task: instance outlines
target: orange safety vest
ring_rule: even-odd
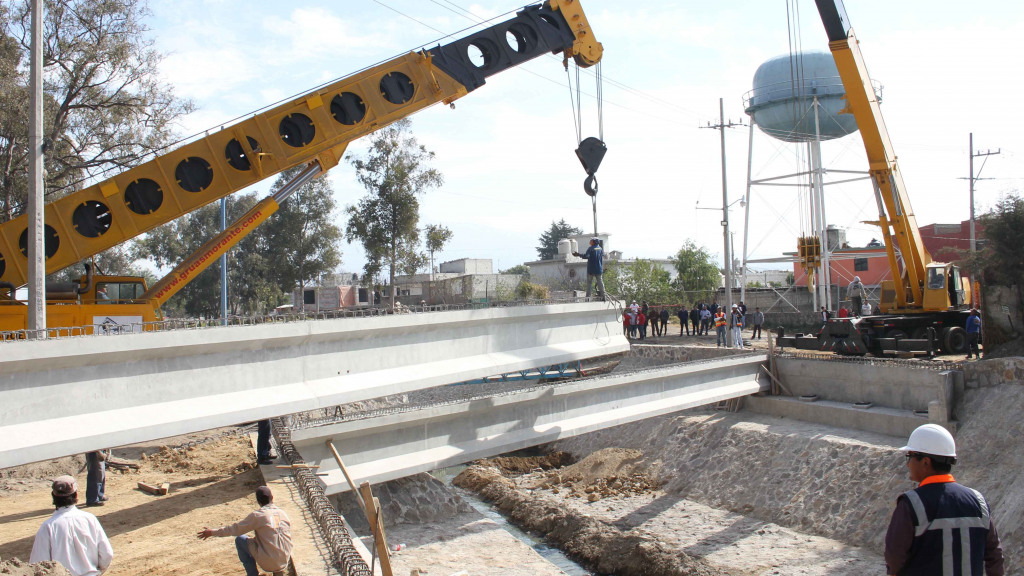
[[[715,327],[723,327],[726,325],[726,321],[724,313],[716,313],[715,318]]]

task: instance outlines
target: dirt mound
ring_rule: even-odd
[[[538,469],[545,470],[571,465],[575,460],[571,455],[565,452],[554,452],[548,455],[524,457],[498,457],[481,460],[474,463],[484,466],[492,466],[500,469],[504,475],[517,475],[529,473]]]
[[[63,566],[56,562],[50,561],[45,561],[34,564],[30,564],[21,561],[17,558],[12,558],[5,561],[0,561],[0,574],[16,576],[71,576],[69,572]]]
[[[519,526],[525,529],[546,534],[548,539],[579,561],[600,573],[628,576],[723,576],[725,572],[681,551],[669,549],[640,530],[621,531],[590,516],[567,509],[565,505],[552,499],[533,496],[517,489],[511,480],[503,477],[498,469],[493,467],[471,466],[458,475],[453,482],[458,486],[473,490],[490,500]]]
[[[85,460],[84,455],[77,455],[72,457],[67,457],[28,464],[0,470],[0,491],[23,491],[48,486],[52,479],[62,475],[76,476],[85,470]]]
[[[601,479],[607,480],[615,477],[619,478],[630,477],[637,473],[647,473],[649,466],[641,450],[616,448],[606,448],[590,454],[578,462],[559,471],[562,481],[568,481],[574,484],[582,483],[591,485]]]
[[[231,475],[247,471],[255,467],[250,442],[245,437],[226,437],[225,439],[208,442],[198,446],[192,446],[182,449],[173,449],[162,445],[156,454],[150,455],[143,453],[141,457],[140,473],[150,472],[179,473],[190,475],[226,474]]]

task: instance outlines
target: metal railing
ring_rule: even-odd
[[[779,102],[798,99],[810,101],[816,96],[820,98],[829,97],[839,97],[845,95],[846,91],[839,76],[804,79],[802,94],[799,86],[795,86],[791,81],[784,81],[757,87],[745,93],[742,97],[744,110],[760,107]],[[881,102],[884,86],[878,81],[872,80],[872,84],[877,99]]]
[[[69,327],[55,327],[32,330],[25,329],[9,331],[0,331],[0,343],[8,343],[39,339],[61,339],[100,336],[112,336],[156,332],[218,328],[353,318],[365,318],[406,314],[423,314],[428,313],[546,305],[583,303],[602,301],[596,297],[569,298],[479,303],[398,306],[394,309],[377,307],[310,312],[296,312],[273,315],[237,316],[226,319],[169,319],[145,322],[118,324],[93,324]]]

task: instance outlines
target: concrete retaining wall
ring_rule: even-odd
[[[958,374],[954,371],[941,371],[880,363],[876,365],[866,361],[848,362],[782,357],[777,360],[781,383],[795,396],[815,394],[822,399],[850,404],[858,402],[871,402],[877,406],[905,410],[929,410],[929,402],[939,400],[943,412],[950,418]]]
[[[628,341],[622,336],[615,309],[605,302],[543,305],[189,330],[5,344],[0,355],[0,468],[46,459],[415,390],[502,373],[628,351]]]

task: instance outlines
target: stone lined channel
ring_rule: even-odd
[[[569,558],[565,553],[558,549],[547,545],[542,537],[535,536],[510,523],[501,512],[497,511],[493,506],[482,499],[474,492],[453,486],[452,481],[459,473],[466,469],[468,465],[461,465],[432,471],[428,473],[442,482],[452,490],[456,492],[476,511],[531,548],[547,561],[569,576],[593,576],[593,572],[589,571]]]

